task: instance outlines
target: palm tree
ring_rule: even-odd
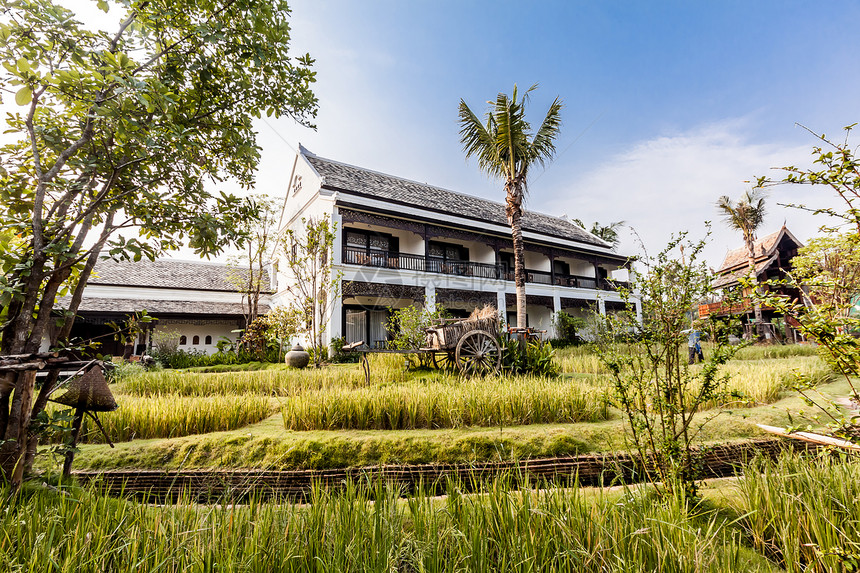
[[[562,103],[558,97],[554,100],[538,130],[532,135],[530,125],[525,118],[525,106],[531,92],[537,88],[536,83],[519,98],[516,84],[511,96],[500,92],[495,102],[489,101],[490,107],[486,114],[485,125],[461,98],[459,109],[460,138],[467,158],[477,156],[479,167],[489,175],[503,179],[506,196],[506,215],[511,228],[513,242],[517,309],[517,327],[526,328],[526,309],[524,252],[521,221],[525,197],[527,193],[527,178],[529,170],[535,164],[544,165],[555,153],[554,141],[559,132],[561,122],[560,113]]]
[[[745,192],[736,204],[727,196],[720,197],[717,202],[718,211],[722,214],[727,225],[733,229],[741,231],[747,248],[749,272],[754,290],[758,291],[757,279],[755,269],[755,257],[754,246],[756,235],[756,231],[763,221],[765,214],[765,193],[759,186]],[[765,333],[764,330],[761,306],[758,301],[754,299],[754,311],[757,335],[760,340],[763,336],[770,338],[770,332]]]
[[[577,218],[573,222],[590,233],[612,245],[612,250],[616,250],[620,242],[618,234],[618,229],[627,224],[625,220],[612,222],[607,225],[602,225],[598,222],[594,222],[589,230],[583,221]]]

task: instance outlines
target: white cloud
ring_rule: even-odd
[[[736,119],[698,127],[685,132],[661,136],[637,143],[595,167],[571,185],[568,192],[557,195],[551,204],[555,213],[565,212],[589,223],[596,220],[602,223],[624,220],[638,232],[650,253],[655,254],[666,244],[671,234],[687,229],[696,240],[704,235],[704,221],[712,221],[712,240],[705,252],[706,259],[714,268],[720,264],[727,250],[740,246],[741,240],[737,232],[727,229],[719,217],[714,203],[722,194],[737,199],[750,184],[745,182],[757,176],[768,175],[776,179],[782,177],[773,167],[808,164],[814,141],[810,135],[808,144],[766,143],[750,141],[748,120]],[[789,228],[802,242],[815,234],[825,219],[794,209],[782,207],[776,203],[807,203],[815,206],[838,205],[838,201],[824,189],[814,189],[804,186],[781,186],[771,191],[768,201],[769,212],[760,231],[761,236],[776,230],[785,222]],[[638,248],[630,233],[625,233],[622,252],[637,252]]]

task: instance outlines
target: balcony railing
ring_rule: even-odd
[[[405,253],[367,250],[362,248],[343,247],[343,263],[380,268],[416,271],[481,278],[514,281],[514,273],[509,271],[502,265],[429,257]],[[573,275],[562,275],[544,271],[526,269],[526,280],[530,283],[590,289],[600,288],[604,290],[615,290],[615,285],[626,287],[626,283]]]

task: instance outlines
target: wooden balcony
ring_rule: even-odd
[[[698,314],[700,318],[705,318],[711,315],[721,316],[750,313],[754,311],[752,303],[749,299],[745,299],[739,303],[731,304],[725,301],[721,301],[707,304],[699,305],[698,310]],[[762,305],[762,310],[773,310],[771,306]]]
[[[454,260],[397,252],[378,251],[352,247],[343,247],[343,264],[379,268],[405,270],[490,279],[514,281],[514,273],[501,264],[482,263],[463,260]],[[628,283],[582,276],[554,274],[548,271],[526,269],[526,281],[529,283],[588,289],[615,290],[619,287],[626,287]]]

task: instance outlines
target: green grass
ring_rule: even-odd
[[[743,523],[755,548],[775,561],[789,571],[830,572],[843,571],[856,571],[860,566],[860,460],[856,456],[849,458],[823,457],[815,461],[786,455],[776,463],[760,463],[740,481],[739,511],[745,515]]]
[[[299,506],[256,502],[202,506],[185,502],[168,507],[107,498],[92,490],[73,490],[66,496],[38,488],[9,499],[0,517],[0,571],[102,572],[171,571],[406,571],[535,572],[694,571],[698,572],[773,571],[770,563],[744,546],[742,534],[730,527],[719,511],[656,500],[646,489],[612,493],[552,488],[522,492],[510,491],[504,480],[498,480],[482,495],[461,495],[455,483],[443,499],[420,494],[401,501],[397,491],[375,483],[369,489],[351,484],[342,492],[315,491],[311,503]]]

